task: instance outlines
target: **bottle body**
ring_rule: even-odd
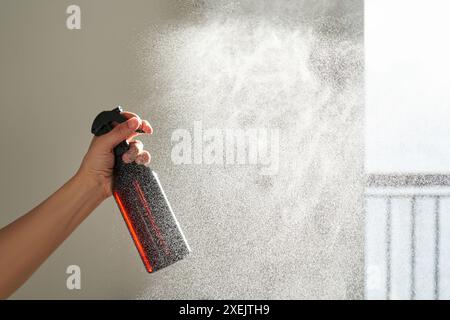
[[[189,254],[190,249],[166,196],[159,181],[157,174],[148,167],[134,163],[126,164],[116,158],[116,165],[114,169],[113,194],[147,271],[151,273],[168,266],[182,259]]]

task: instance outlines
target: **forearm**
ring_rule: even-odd
[[[41,204],[9,225],[0,230],[0,298],[6,298],[28,279],[31,275],[48,257],[97,206],[104,200],[104,193],[101,186],[81,176],[76,175],[57,191]]]

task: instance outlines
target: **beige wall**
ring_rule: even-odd
[[[76,170],[90,140],[90,123],[99,111],[121,105],[150,119],[155,129],[155,136],[144,140],[153,154],[153,168],[157,171],[194,251],[189,259],[151,276],[146,274],[113,200],[104,202],[51,257],[12,298],[28,298],[270,298],[359,297],[361,293],[362,265],[361,178],[362,170],[362,25],[362,3],[350,0],[344,7],[333,2],[300,2],[296,11],[268,7],[267,11],[252,1],[246,1],[233,21],[228,21],[226,8],[173,1],[49,1],[3,0],[0,4],[0,103],[2,114],[0,121],[2,157],[0,169],[0,226],[7,224],[39,203],[66,181]],[[216,30],[234,50],[241,50],[228,35],[236,33],[241,25],[251,29],[245,20],[265,19],[265,12],[285,14],[290,24],[282,32],[304,22],[313,33],[309,46],[311,57],[307,62],[316,82],[302,97],[296,93],[302,88],[288,88],[284,100],[275,101],[284,112],[266,123],[259,120],[249,125],[287,127],[282,133],[281,157],[292,161],[281,163],[279,176],[262,178],[251,168],[222,168],[202,166],[174,166],[170,159],[170,134],[176,128],[192,128],[194,120],[202,120],[205,126],[245,126],[248,122],[232,119],[226,113],[234,105],[258,105],[261,101],[239,95],[218,101],[214,92],[223,92],[229,88],[226,77],[214,84],[207,71],[197,74],[200,56],[188,56],[202,45],[202,33],[212,20],[224,21],[224,28]],[[65,286],[65,268],[71,264],[80,265],[82,272],[82,291],[68,291]],[[70,31],[65,28],[66,6],[77,3],[82,8],[82,30]],[[298,108],[312,116],[316,129],[303,130],[291,122]],[[256,75],[247,76],[250,91],[259,93],[263,100],[261,108],[271,103],[265,91],[254,91]],[[352,44],[345,53],[333,51],[343,40]],[[307,166],[299,169],[291,159],[307,157]],[[345,17],[342,29],[326,28],[329,23],[343,23],[335,17]],[[316,152],[305,154],[309,141],[315,141]],[[269,17],[263,28],[270,28],[275,18]],[[213,38],[212,47],[222,45],[220,38]],[[178,26],[173,31],[160,21]],[[225,18],[216,17],[215,11],[225,13]],[[222,75],[213,68],[210,75]],[[301,18],[295,24],[295,11]],[[347,115],[337,119],[334,113]],[[302,145],[293,142],[297,136]]]

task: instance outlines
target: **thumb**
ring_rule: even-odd
[[[132,117],[124,122],[116,126],[107,134],[102,137],[104,141],[104,147],[111,149],[118,145],[122,141],[133,137],[136,131],[140,127],[141,123],[140,118],[136,117]]]

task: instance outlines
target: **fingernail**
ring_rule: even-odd
[[[139,123],[138,119],[135,117],[133,117],[129,119],[127,123],[128,123],[128,128],[134,130],[138,127]]]

